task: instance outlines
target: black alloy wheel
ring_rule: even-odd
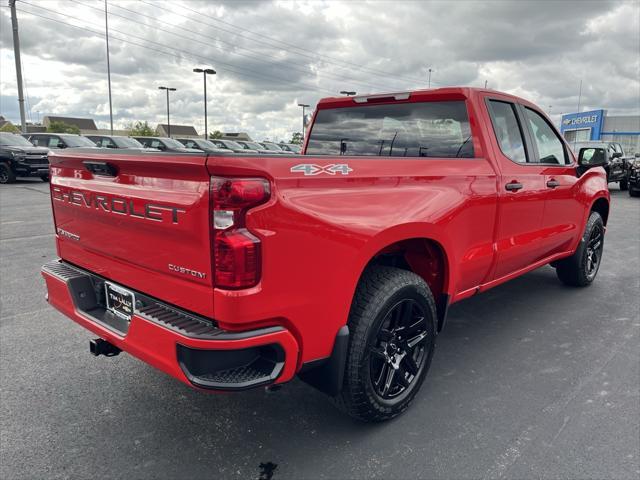
[[[587,243],[585,259],[586,265],[586,276],[589,281],[593,280],[598,270],[601,261],[604,242],[603,243],[604,235],[604,231],[601,224],[596,224],[591,232]]]
[[[421,305],[413,299],[403,299],[391,308],[384,319],[375,339],[375,344],[371,347],[370,366],[370,375],[375,393],[383,400],[391,400],[404,393],[418,376],[425,365],[428,353],[425,347],[428,330],[424,311]]]

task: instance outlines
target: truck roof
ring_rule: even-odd
[[[524,103],[530,103],[530,102],[517,96],[490,89],[470,87],[445,87],[434,89],[421,89],[408,91],[381,93],[376,93],[351,96],[328,97],[321,99],[318,103],[318,109],[327,108],[344,107],[377,103],[386,103],[396,101],[407,101],[411,102],[424,101],[430,99],[449,99],[453,100],[457,99],[462,100],[470,97],[475,93],[485,92],[497,94],[503,97],[508,97],[516,101]]]

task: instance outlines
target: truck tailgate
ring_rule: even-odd
[[[83,149],[51,155],[51,193],[56,231],[58,254],[62,259],[127,287],[206,316],[213,317],[212,267],[210,241],[209,194],[210,178],[206,168],[206,154],[171,154],[140,152],[108,153]]]

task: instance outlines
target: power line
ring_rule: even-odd
[[[254,53],[258,56],[253,56],[233,51],[227,53],[244,57],[262,62],[266,62],[265,57],[271,58],[278,60],[276,56],[261,53],[244,47],[240,47],[235,44],[221,39],[196,32],[189,32],[196,35],[240,49]],[[127,16],[120,15],[110,10],[109,15],[119,17],[128,21],[148,28],[152,28],[157,31],[161,31],[189,41],[201,44],[210,47],[214,46],[209,42],[204,42],[166,29],[160,28],[154,25],[150,25],[134,20]],[[323,72],[325,76],[350,83],[355,83],[369,87],[373,87],[373,90],[380,89],[379,86],[349,77]],[[298,71],[306,75],[310,73],[306,64],[294,63],[289,63],[286,68]],[[171,26],[173,26],[169,23],[155,18],[114,4],[110,6],[119,8],[140,16],[152,19],[156,23],[162,23]],[[82,6],[103,12],[103,10],[81,2],[77,0],[70,0]],[[295,68],[294,65],[296,65],[305,68]],[[128,35],[126,32],[119,31],[119,32]],[[382,90],[388,89],[388,87],[383,87]],[[111,31],[118,31],[112,28]]]
[[[192,12],[199,16],[208,18],[214,21],[248,33],[288,47],[312,54],[311,56],[285,49],[291,53],[314,59],[324,58],[327,63],[341,63],[350,67],[355,67],[364,71],[368,71],[377,75],[385,76],[412,82],[422,83],[424,79],[413,78],[399,75],[375,69],[369,67],[315,52],[293,44],[267,36],[219,19],[201,12],[182,5],[181,8]],[[190,20],[213,27],[255,42],[263,43],[259,41],[238,33],[229,31],[194,19]],[[139,0],[140,2],[156,8],[158,6],[143,0]],[[174,11],[170,10],[171,12],[184,17],[189,18]],[[434,81],[434,85],[438,85]]]
[[[145,42],[157,45],[180,53],[187,57],[196,58],[208,62],[215,61],[217,65],[226,65],[226,70],[241,76],[246,76],[264,79],[274,80],[289,84],[295,83],[286,78],[262,74],[254,71],[245,67],[241,67],[217,60],[212,57],[207,57],[174,47],[169,46],[130,34],[123,33],[131,37],[140,39]],[[101,37],[105,36],[103,33],[56,19],[38,14],[21,8],[20,11],[34,16],[50,20],[59,23],[90,32]],[[182,59],[180,55],[173,54],[168,52],[134,42],[126,38],[121,38],[110,35],[110,39],[115,39],[160,53]],[[301,83],[296,83],[312,91],[321,91],[333,95],[333,91]],[[69,18],[83,22],[85,21],[69,15],[56,12],[37,5],[38,9],[47,11],[63,17]],[[246,70],[251,73],[241,72],[237,69]],[[21,4],[26,4],[33,6],[27,2],[22,1]]]

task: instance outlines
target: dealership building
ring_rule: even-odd
[[[640,151],[640,115],[630,116],[608,116],[606,110],[601,109],[584,112],[564,114],[561,120],[561,132],[568,142],[597,141],[602,141],[620,143],[626,154],[630,155]]]

